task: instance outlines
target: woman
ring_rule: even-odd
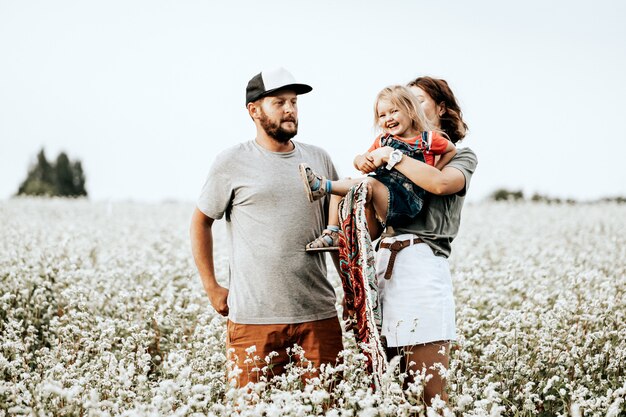
[[[437,394],[446,402],[445,381],[436,370],[429,369],[438,362],[448,369],[450,342],[456,340],[455,319],[455,310],[450,273],[447,259],[451,251],[451,243],[458,233],[461,211],[465,195],[477,163],[477,157],[471,149],[459,149],[455,156],[441,171],[415,159],[404,157],[393,166],[411,181],[431,194],[426,207],[416,219],[407,224],[386,230],[377,253],[377,270],[383,314],[383,334],[387,340],[389,358],[402,353],[405,365],[414,362],[408,369],[418,372],[425,368],[432,378],[425,386],[424,399],[428,405]],[[428,119],[439,129],[446,133],[455,144],[465,136],[467,128],[456,100],[446,81],[429,77],[421,77],[409,83],[410,90],[417,96]],[[377,150],[373,157],[376,166],[386,163],[393,149],[386,147]],[[368,220],[374,218],[370,213]]]

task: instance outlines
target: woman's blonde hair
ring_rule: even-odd
[[[428,121],[417,98],[407,87],[400,85],[393,85],[385,88],[378,93],[374,105],[374,122],[376,127],[380,128],[378,108],[378,103],[383,100],[388,101],[400,111],[408,115],[412,123],[411,128],[419,133],[426,131],[430,131],[435,130],[434,126]]]

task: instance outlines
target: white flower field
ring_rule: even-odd
[[[84,200],[15,199],[0,203],[0,416],[194,416],[198,415],[289,416],[379,416],[434,415],[437,410],[424,408],[420,398],[422,379],[402,392],[403,370],[395,366],[384,378],[384,389],[373,392],[363,366],[363,356],[356,353],[352,339],[346,334],[343,364],[325,368],[304,386],[301,376],[307,370],[294,367],[286,374],[248,390],[228,387],[225,377],[225,319],[214,313],[202,288],[191,257],[188,230],[193,204],[94,203]],[[626,416],[626,206],[612,203],[561,205],[521,203],[482,203],[465,206],[460,235],[453,245],[452,269],[454,281],[459,339],[453,347],[448,379],[450,405],[437,412],[447,415],[490,416]],[[216,224],[216,268],[222,280],[226,280],[227,266],[222,221]],[[329,275],[337,291],[339,309],[340,285],[335,270]]]

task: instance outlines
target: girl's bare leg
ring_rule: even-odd
[[[330,192],[331,198],[329,207],[328,226],[322,233],[323,234],[307,245],[307,251],[336,247],[336,235],[338,223],[338,204],[340,199],[334,196],[344,197],[350,188],[363,182],[367,185],[367,198],[365,212],[368,229],[372,238],[376,239],[382,231],[381,222],[386,221],[389,192],[386,186],[371,177],[330,181],[316,173],[306,163],[302,163],[299,167],[301,177],[310,202],[315,201]]]
[[[365,207],[365,214],[367,226],[371,239],[374,240],[380,236],[383,230],[382,223],[386,220],[389,195],[388,188],[378,181],[372,178],[367,178],[365,181],[367,188],[367,197]]]
[[[329,203],[328,225],[333,226],[339,226],[338,206],[341,200],[341,196],[337,195],[331,195]]]
[[[323,251],[330,250],[334,251],[338,250],[339,228],[339,204],[342,198],[341,196],[331,194],[329,199],[327,227],[322,231],[321,235],[306,245],[306,251]],[[334,257],[332,261],[336,261]]]
[[[383,228],[381,223],[377,218],[376,212],[371,198],[365,203],[365,214],[367,226],[371,239],[374,240],[378,238],[382,234]],[[368,186],[368,195],[372,194],[371,186]]]
[[[360,178],[361,179],[345,179],[332,182],[331,196],[329,206],[328,225],[335,226],[339,225],[338,207],[341,200],[341,196],[344,196],[351,187],[365,181],[367,186],[367,191],[368,195],[365,208],[366,212],[366,219],[372,239],[376,239],[382,231],[380,221],[376,219],[377,215],[381,219],[386,219],[388,200],[388,189],[383,184],[376,180]],[[336,191],[335,185],[338,185],[340,191]],[[336,193],[343,192],[343,194],[334,194]]]
[[[354,186],[359,184],[365,180],[362,176],[361,178],[356,178],[354,179],[350,178],[342,179],[334,181],[331,181],[331,189],[330,193],[333,195],[342,197],[346,195],[349,189]]]
[[[381,223],[376,218],[385,219],[386,217],[388,200],[388,190],[383,184],[376,180],[369,178],[359,178],[357,179],[344,179],[331,182],[331,194],[329,204],[328,220],[327,227],[323,230],[321,235],[307,245],[307,251],[337,250],[339,225],[339,220],[338,207],[342,198],[351,187],[365,181],[367,188],[367,199],[365,209],[366,220],[369,233],[372,239],[376,239],[382,231]]]
[[[372,203],[376,215],[382,223],[386,220],[389,198],[389,191],[387,187],[377,180],[371,177],[362,177],[354,179],[350,178],[333,181],[331,181],[331,194],[329,218],[329,224],[333,225],[338,223],[338,204],[341,199],[337,196],[345,196],[350,188],[365,181],[367,188],[367,199],[366,204]]]
[[[368,187],[368,199],[372,202],[375,212],[376,216],[380,222],[386,222],[387,214],[389,199],[389,191],[387,187],[383,184],[374,178],[368,177],[365,181]]]

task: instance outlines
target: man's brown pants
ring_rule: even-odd
[[[238,324],[229,320],[227,324],[227,348],[230,372],[234,363],[242,371],[237,378],[228,378],[239,386],[243,387],[249,382],[257,382],[261,374],[261,369],[267,365],[265,358],[272,352],[279,354],[271,358],[272,368],[267,372],[268,379],[283,372],[286,365],[291,362],[301,362],[298,356],[294,355],[290,358],[285,349],[292,348],[296,344],[304,349],[306,360],[310,361],[317,368],[323,363],[335,365],[337,361],[337,354],[343,349],[341,328],[337,316],[333,318],[301,323],[289,324]],[[250,354],[245,351],[255,345],[256,351]]]

